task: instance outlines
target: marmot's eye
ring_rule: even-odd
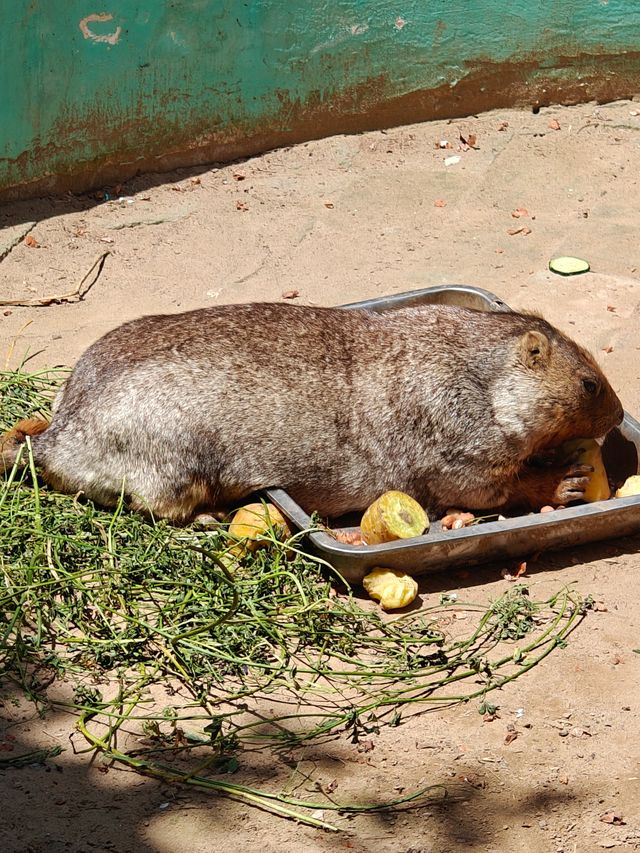
[[[586,392],[591,395],[595,394],[598,390],[598,383],[592,380],[588,379],[583,379],[582,382],[583,387]]]

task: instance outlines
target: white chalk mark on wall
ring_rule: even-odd
[[[114,45],[118,43],[122,30],[121,26],[117,26],[114,32],[106,34],[99,34],[95,33],[90,29],[89,24],[96,22],[108,22],[113,20],[113,15],[104,13],[88,15],[79,22],[79,27],[85,39],[90,39],[96,42]]]

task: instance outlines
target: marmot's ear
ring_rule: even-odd
[[[526,367],[533,368],[544,366],[548,362],[550,349],[550,344],[549,340],[542,332],[531,330],[525,333],[520,339],[519,344],[519,352],[521,360]]]

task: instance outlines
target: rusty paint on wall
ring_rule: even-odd
[[[5,31],[3,72],[0,62],[0,87],[9,94],[0,104],[0,199],[65,190],[81,190],[123,180],[137,173],[226,160],[333,133],[355,132],[428,119],[460,116],[492,108],[613,99],[640,91],[640,9],[632,10],[621,0],[592,4],[588,14],[582,0],[506,0],[502,5],[486,0],[435,0],[431,3],[407,0],[392,9],[386,0],[290,0],[254,0],[239,5],[228,0],[185,0],[179,4],[158,0],[115,0],[95,11],[82,0],[15,0],[6,27],[17,29],[15,43]]]

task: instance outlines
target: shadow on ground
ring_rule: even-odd
[[[0,742],[3,746],[0,780],[10,797],[4,797],[0,847],[7,853],[79,853],[93,850],[120,853],[166,853],[185,850],[222,850],[230,825],[238,838],[267,826],[268,815],[211,793],[190,789],[185,785],[164,783],[116,768],[94,754],[75,755],[69,735],[73,730],[74,717],[59,711],[48,711],[41,721],[35,712],[27,720],[23,709],[22,722],[5,720],[0,725]],[[429,851],[435,836],[442,851],[459,849],[463,845],[491,845],[507,825],[529,825],[558,805],[579,808],[582,800],[593,796],[594,791],[529,791],[520,785],[508,795],[494,784],[484,768],[459,766],[456,776],[443,772],[442,759],[435,754],[430,761],[436,768],[426,771],[442,788],[434,792],[434,800],[424,799],[393,811],[383,810],[362,815],[347,815],[325,809],[322,817],[340,828],[339,842],[333,834],[288,824],[288,835],[298,841],[301,830],[312,843],[304,849],[327,850],[341,846],[364,850],[357,839],[387,838],[402,821],[404,837],[429,837]],[[326,801],[379,805],[396,794],[392,788],[402,777],[402,767],[385,772],[390,786],[384,797],[374,794],[363,779],[363,765],[351,766],[341,741],[304,750],[304,762],[313,772],[299,772],[300,764],[293,759],[276,767],[259,752],[241,754],[239,772],[219,778],[274,792],[294,788],[293,795],[301,799],[324,800],[322,780],[335,773],[337,793],[328,792]],[[50,749],[57,744],[64,748],[60,755],[33,763],[27,756],[25,766],[6,766],[37,749]],[[181,845],[166,827],[188,821],[195,832],[191,847]],[[2,702],[5,709],[17,705],[26,708],[16,691],[4,690]],[[307,788],[291,786],[291,779],[297,774]],[[262,849],[275,850],[263,835]],[[492,804],[490,820],[485,812],[489,798]],[[75,735],[75,749],[81,749],[81,738]],[[164,841],[155,840],[158,828]]]

